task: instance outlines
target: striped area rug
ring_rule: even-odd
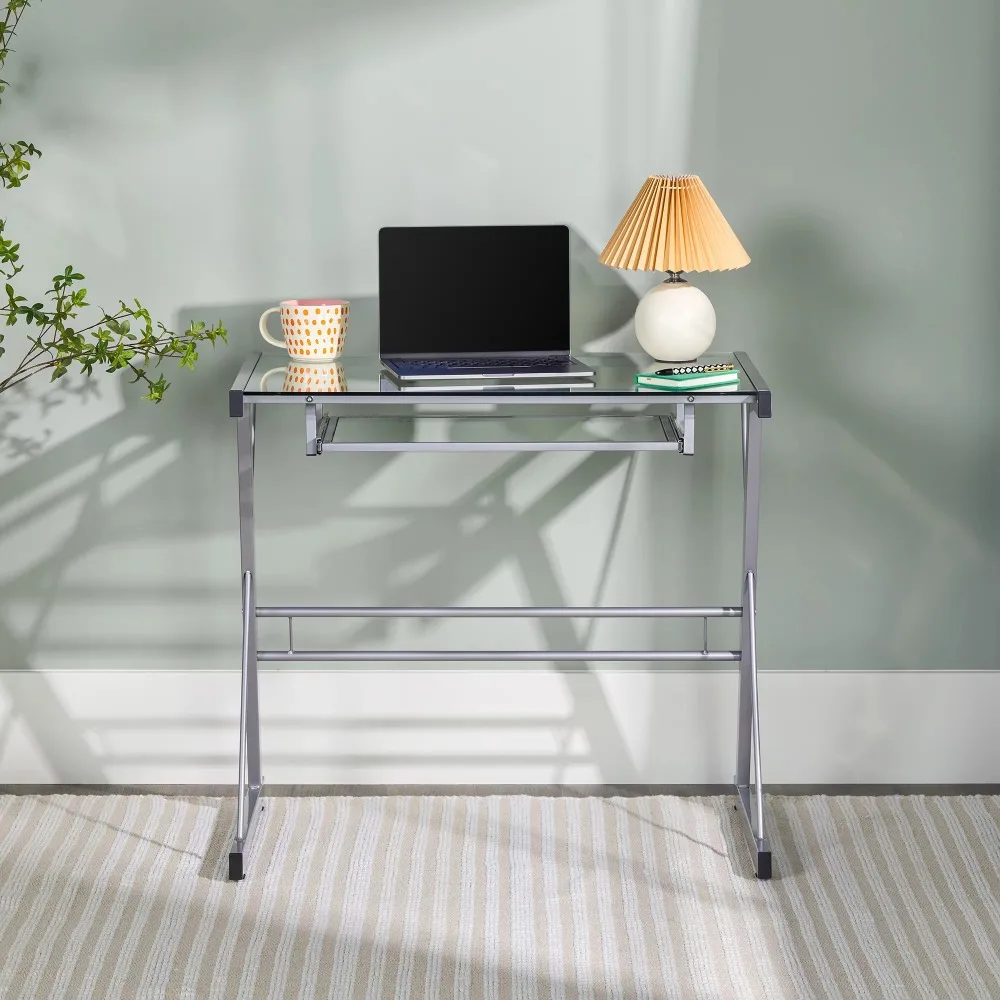
[[[775,880],[758,884],[752,874],[731,798],[374,797],[268,799],[242,884],[225,880],[234,808],[231,800],[108,795],[90,796],[0,796],[0,998],[263,998],[559,1000],[806,998],[1000,998],[1000,799],[988,797],[771,798]]]

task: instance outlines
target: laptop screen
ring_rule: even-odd
[[[569,276],[569,234],[566,226],[383,227],[379,234],[379,291],[380,351],[381,355],[433,354],[457,357],[469,353],[536,352],[569,352],[570,341]]]

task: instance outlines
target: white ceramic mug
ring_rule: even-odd
[[[267,383],[271,376],[281,372],[284,378],[280,392],[324,393],[335,392],[346,392],[348,388],[343,366],[339,362],[329,363],[306,363],[293,361],[285,366],[280,366],[272,369],[261,376],[260,385],[261,392],[268,392]]]
[[[349,317],[349,302],[337,299],[296,299],[281,302],[280,306],[269,308],[261,315],[259,326],[261,334],[268,343],[286,350],[293,359],[309,362],[333,361],[342,355]],[[267,327],[267,320],[271,313],[280,313],[283,339],[279,340],[272,336]]]

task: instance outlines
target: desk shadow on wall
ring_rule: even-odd
[[[238,552],[233,425],[226,413],[225,394],[245,353],[260,349],[256,321],[268,302],[183,309],[178,322],[219,317],[230,331],[230,346],[204,352],[194,373],[178,373],[162,406],[152,406],[129,389],[115,414],[54,445],[5,421],[5,441],[30,458],[0,476],[0,545],[21,560],[14,573],[0,580],[0,605],[18,613],[0,615],[0,647],[5,671],[29,672],[40,658],[56,652],[69,664],[150,663],[173,669],[200,664],[238,668]],[[258,563],[264,562],[285,544],[266,537],[280,522],[266,517],[287,509],[287,487],[296,481],[323,503],[298,505],[293,530],[309,535],[312,566],[351,565],[356,569],[347,586],[335,574],[315,582],[331,586],[330,603],[356,603],[359,592],[385,605],[458,604],[504,566],[513,566],[531,604],[575,604],[543,535],[578,499],[604,482],[618,496],[601,533],[590,602],[601,604],[636,462],[629,455],[587,454],[567,467],[526,505],[513,502],[511,481],[536,468],[542,456],[515,455],[497,462],[444,506],[362,501],[398,460],[396,456],[350,455],[331,476],[329,462],[306,460],[301,448],[301,413],[297,407],[272,407],[258,423]],[[55,776],[98,784],[108,781],[108,767],[185,763],[183,758],[99,752],[92,736],[100,720],[72,717],[51,688],[43,684],[19,685],[14,677],[5,687],[11,710],[0,731],[8,736],[16,717],[27,727]],[[642,779],[598,676],[588,663],[561,670],[571,706],[567,717],[552,721],[562,743],[556,754],[514,755],[517,761],[551,765],[559,781],[568,766],[590,763],[619,782]],[[574,245],[574,285],[586,302],[573,341],[589,340],[620,328],[635,308],[635,294],[614,285],[579,238]],[[374,351],[378,302],[371,296],[352,296],[351,353]],[[548,648],[587,649],[593,625],[545,619],[539,634]],[[39,389],[36,403],[50,410],[77,404],[84,414],[97,384],[65,382]],[[335,547],[329,536],[331,512],[341,525],[381,521],[390,526],[375,537]],[[383,620],[347,628],[336,637],[341,648],[388,640]],[[211,607],[218,626],[194,640],[183,637],[186,608]],[[68,609],[81,608],[96,621],[69,640],[64,625],[52,636],[48,626]],[[116,574],[113,561],[132,547],[151,553],[152,565]],[[129,605],[146,609],[151,636],[114,625],[130,617]],[[59,526],[45,551],[32,552],[25,540],[54,520]],[[89,579],[85,570],[104,549],[109,570]],[[230,755],[196,754],[197,764],[228,764]],[[322,756],[302,763],[350,765],[355,758]],[[434,728],[434,719],[393,720],[393,724]],[[569,749],[576,734],[585,736],[587,751]],[[384,765],[413,759],[386,755],[373,762]],[[287,573],[271,589],[295,589]],[[394,571],[402,564],[420,569],[402,577]]]

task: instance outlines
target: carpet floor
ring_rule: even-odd
[[[54,795],[0,797],[0,997],[208,1000],[214,998],[573,1000],[808,998],[1000,998],[1000,797],[771,797],[769,803],[776,878],[766,884],[755,881],[731,797],[598,798],[511,796],[268,798],[248,858],[248,879],[227,882],[227,856],[234,815],[232,799]]]

